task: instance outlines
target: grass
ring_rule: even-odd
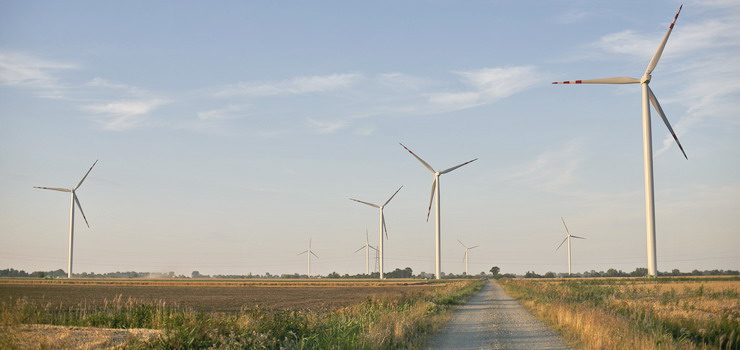
[[[581,348],[602,349],[740,349],[740,301],[738,294],[739,278],[722,279],[692,278],[620,279],[584,279],[538,280],[507,279],[499,281],[510,295],[520,300],[529,309],[550,325],[560,330],[570,342]]]
[[[89,327],[122,328],[150,328],[163,330],[163,334],[150,342],[132,340],[125,347],[135,349],[192,349],[213,348],[236,349],[404,349],[421,347],[429,334],[442,325],[451,306],[463,303],[483,286],[483,281],[456,281],[443,284],[431,291],[404,293],[398,296],[369,297],[363,302],[335,310],[272,310],[256,308],[244,309],[235,313],[218,313],[199,311],[158,302],[139,302],[121,297],[100,304],[68,306],[41,305],[20,299],[0,303],[0,348],[17,348],[21,340],[14,339],[12,329],[22,324],[42,324]]]

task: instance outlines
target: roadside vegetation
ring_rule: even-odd
[[[396,296],[373,296],[360,303],[334,310],[278,310],[255,308],[245,308],[238,312],[220,313],[200,311],[160,302],[141,302],[121,297],[95,305],[57,306],[50,303],[42,305],[22,299],[0,301],[0,348],[7,349],[19,348],[23,341],[14,336],[13,329],[22,325],[37,324],[128,329],[143,328],[162,330],[162,334],[150,341],[132,340],[125,344],[126,349],[244,349],[404,349],[421,347],[429,334],[440,327],[450,314],[446,311],[452,306],[463,303],[484,285],[485,281],[445,281],[433,290],[406,293]]]
[[[740,300],[738,293],[740,277],[712,278],[661,278],[657,279],[633,278],[595,279],[504,279],[498,280],[509,295],[520,300],[525,307],[551,326],[560,331],[571,344],[584,349],[740,349]]]

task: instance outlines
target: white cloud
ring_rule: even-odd
[[[472,91],[432,94],[427,102],[443,111],[459,110],[492,103],[535,86],[545,80],[538,73],[535,66],[514,66],[516,67],[488,68],[472,71],[455,72],[463,77],[463,81],[472,87]]]
[[[230,105],[225,108],[207,111],[197,113],[198,119],[203,120],[220,120],[235,119],[240,117],[247,108],[246,106],[238,105]]]
[[[216,96],[263,96],[286,95],[328,92],[350,87],[357,82],[362,79],[362,75],[357,73],[348,73],[344,74],[334,74],[323,76],[303,76],[283,81],[263,83],[241,83],[223,88],[215,93]]]
[[[102,125],[103,129],[119,131],[132,129],[141,126],[146,120],[142,117],[159,107],[170,102],[162,99],[149,99],[151,100],[127,101],[122,101],[84,106],[84,109],[93,113],[101,115],[104,118],[99,120]]]
[[[328,121],[324,121],[316,120],[312,118],[306,118],[309,124],[316,132],[324,134],[328,133],[332,133],[347,126],[348,122],[347,120]]]
[[[559,23],[565,24],[569,24],[577,22],[586,17],[590,14],[583,10],[576,9],[572,9],[563,13],[556,17],[555,21]]]
[[[575,191],[569,190],[569,186],[576,183],[576,173],[585,159],[587,154],[584,150],[583,142],[579,140],[573,140],[568,142],[559,148],[553,149],[548,149],[538,155],[532,160],[526,163],[518,165],[507,171],[508,175],[504,179],[516,183],[542,190],[547,192],[573,195]]]
[[[16,53],[0,53],[0,84],[11,86],[21,86],[42,89],[57,89],[61,88],[57,78],[52,72],[66,70],[77,69],[77,66],[72,64],[56,62],[41,59],[29,55]]]

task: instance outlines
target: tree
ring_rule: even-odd
[[[496,278],[498,277],[500,272],[500,268],[497,266],[493,266],[489,271],[491,272],[494,278]]]
[[[191,273],[191,277],[194,278],[199,278],[201,276],[199,272],[200,271],[194,271]]]

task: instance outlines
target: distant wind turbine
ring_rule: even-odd
[[[686,154],[656,97],[650,88],[651,74],[657,65],[683,5],[681,5],[657,50],[650,61],[644,74],[640,79],[625,77],[620,77],[586,80],[582,80],[555,82],[552,84],[641,84],[642,90],[642,116],[643,138],[644,175],[645,189],[647,252],[648,276],[657,277],[657,257],[655,223],[655,214],[653,180],[653,168],[652,135],[650,113],[650,107],[651,103],[659,114],[686,159],[688,159]]]
[[[427,220],[428,222],[432,204],[435,200],[435,191],[436,193],[436,201],[435,212],[436,220],[435,224],[436,232],[435,257],[435,278],[440,280],[441,276],[441,215],[440,192],[440,175],[443,175],[463,166],[477,160],[477,158],[441,171],[436,171],[427,163],[414,153],[408,148],[402,144],[399,144],[405,149],[425,167],[434,174],[434,178],[432,186],[430,201],[428,211]]]
[[[570,277],[571,273],[571,238],[584,239],[586,239],[582,237],[576,236],[570,234],[566,224],[563,218],[561,216],[561,220],[563,221],[564,226],[566,230],[566,237],[556,249],[556,252],[567,240],[568,244],[567,246],[568,258],[568,274]]]
[[[70,200],[70,219],[69,242],[68,271],[68,278],[72,279],[73,255],[74,227],[74,209],[76,204],[82,214],[87,226],[89,229],[89,225],[76,194],[76,190],[80,187],[95,165],[98,161],[97,159],[80,181],[72,189],[62,188],[38,187],[34,186],[34,188],[41,189],[58,191],[71,193]]]
[[[370,274],[369,269],[369,263],[370,259],[369,250],[373,249],[377,251],[377,249],[373,247],[369,244],[369,238],[367,230],[366,231],[366,244],[361,247],[354,252],[355,253],[359,252],[360,250],[365,249],[366,257],[365,262],[366,267],[365,274],[368,275]]]
[[[312,239],[310,238],[309,242],[309,246],[308,250],[302,252],[297,255],[307,254],[307,277],[310,278],[311,276],[311,255],[315,256],[316,258],[320,258],[311,250]]]
[[[465,245],[458,239],[458,241],[465,249],[465,251],[463,259],[465,263],[465,274],[468,275],[469,275],[468,268],[468,263],[469,255],[468,251],[475,248],[479,247],[479,245],[474,246],[472,247],[468,247]]]
[[[387,238],[387,230],[384,218],[384,207],[388,205],[388,204],[401,189],[404,186],[401,186],[383,205],[379,205],[355,199],[351,198],[349,199],[357,202],[379,209],[380,220],[379,227],[380,225],[379,240],[379,279],[384,279],[383,266],[383,234],[384,230]]]

